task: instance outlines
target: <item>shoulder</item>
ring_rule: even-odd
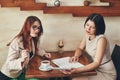
[[[21,42],[22,37],[15,37],[12,41],[11,43]]]
[[[22,39],[22,37],[15,37],[12,41],[10,45],[10,46],[15,45],[19,45],[17,44],[21,43]]]
[[[97,40],[104,39],[106,40],[106,36],[104,35],[98,35],[97,37],[96,35]]]
[[[98,40],[97,38],[99,44],[100,43],[106,44],[107,42],[106,36],[104,35],[101,35],[97,36]]]
[[[106,38],[106,36],[101,34],[102,35],[98,35],[97,38]]]

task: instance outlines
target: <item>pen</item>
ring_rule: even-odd
[[[25,50],[23,48],[19,47],[20,50]],[[29,51],[27,50],[27,52],[31,52]]]
[[[23,48],[19,47],[20,50],[25,50]]]
[[[19,47],[20,50],[25,50],[23,48]],[[13,50],[17,51],[15,48],[11,47]],[[27,52],[29,52],[28,50]]]

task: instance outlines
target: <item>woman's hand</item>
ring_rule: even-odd
[[[79,73],[79,68],[73,68],[70,70],[61,70],[62,73],[67,74]]]
[[[22,50],[21,57],[25,60],[28,56],[29,58],[29,51],[27,50]]]
[[[46,53],[44,56],[46,57],[44,58],[51,59],[52,55],[51,57],[51,53]]]
[[[24,64],[26,60],[29,56],[29,51],[27,50],[22,50],[21,54],[22,60],[21,64],[22,68],[24,68]]]
[[[72,57],[71,57],[69,61],[72,62],[78,62],[79,58],[78,56],[74,56]]]
[[[71,71],[71,73],[79,73],[80,72],[80,68],[72,68]]]

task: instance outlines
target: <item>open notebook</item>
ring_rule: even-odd
[[[64,57],[62,58],[54,59],[51,61],[59,67],[59,68],[63,69],[67,69],[76,68],[83,67],[84,65],[78,62],[74,62],[70,63],[69,60],[70,57]]]

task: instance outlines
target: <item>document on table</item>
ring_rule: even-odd
[[[64,57],[62,58],[54,59],[51,61],[59,67],[59,68],[63,69],[67,69],[76,68],[83,67],[84,65],[78,62],[74,62],[70,63],[69,60],[70,57]]]

